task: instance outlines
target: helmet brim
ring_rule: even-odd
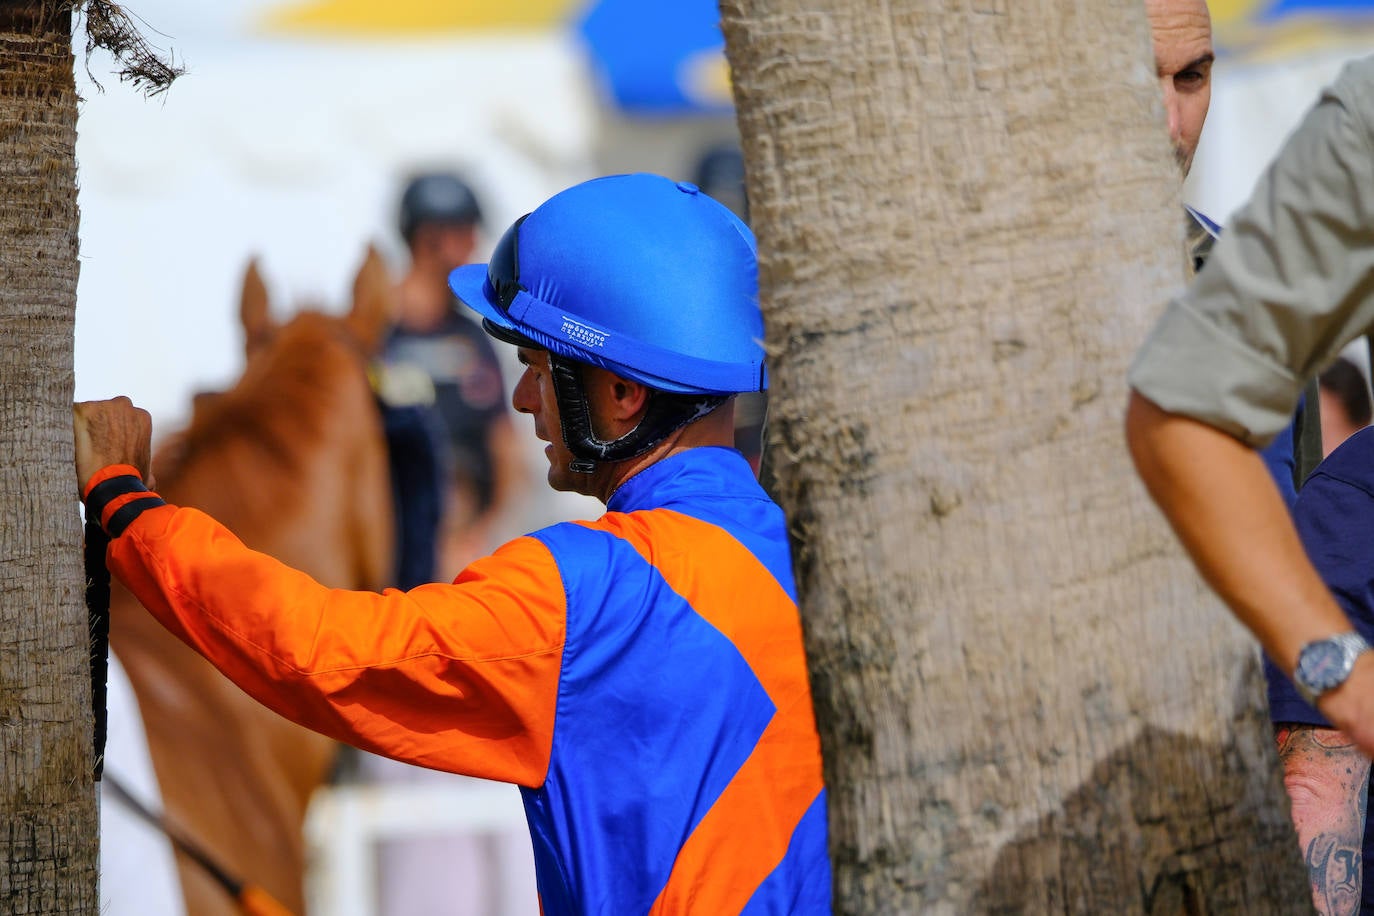
[[[494,338],[513,345],[541,349],[545,348],[521,332],[505,315],[498,304],[490,298],[486,264],[470,264],[460,266],[451,271],[448,280],[450,290],[463,303],[481,316],[484,330]]]

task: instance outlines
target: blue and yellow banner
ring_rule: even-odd
[[[1209,0],[1217,49],[1220,54],[1248,58],[1271,58],[1288,54],[1336,46],[1346,47],[1374,42],[1374,0]]]
[[[651,116],[690,113],[728,113],[734,106],[716,0],[592,0],[578,27],[590,51],[592,65],[607,101],[628,113]]]
[[[268,33],[328,35],[343,37],[414,37],[486,29],[539,29],[565,27],[575,16],[586,0],[445,0],[441,3],[433,0],[295,0],[271,7],[261,19],[261,25]]]
[[[418,38],[490,30],[567,30],[581,37],[592,72],[607,104],[633,115],[668,115],[731,112],[733,101],[716,0],[444,0],[387,0],[281,0],[259,17],[259,27],[269,34],[349,38]]]

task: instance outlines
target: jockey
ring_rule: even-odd
[[[158,619],[257,699],[296,722],[371,751],[434,768],[519,784],[533,840],[543,913],[829,913],[826,802],[784,520],[731,444],[733,395],[766,387],[754,239],[741,220],[692,185],[644,174],[590,180],[555,196],[509,228],[486,265],[459,267],[449,283],[494,337],[516,345],[524,370],[512,399],[547,445],[550,486],[600,497],[610,510],[597,521],[558,524],[513,541],[465,569],[455,582],[379,594],[333,591],[247,547],[205,514],[167,504],[144,486],[150,420],[125,399],[76,405],[77,474],[87,509],[112,535],[108,564]]]

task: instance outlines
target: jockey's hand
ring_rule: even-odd
[[[121,396],[105,401],[80,402],[74,405],[73,414],[75,445],[75,465],[79,496],[84,492],[87,482],[100,469],[113,464],[129,464],[139,469],[147,486],[152,487],[151,470],[151,418],[147,411],[134,406],[129,398]]]

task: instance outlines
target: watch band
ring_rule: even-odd
[[[1348,678],[1359,655],[1373,647],[1357,632],[1350,631],[1307,643],[1300,651],[1292,682],[1305,700],[1314,706],[1321,696],[1343,684]],[[1310,660],[1334,649],[1341,654],[1335,670],[1321,671],[1318,680],[1312,679],[1318,673],[1308,668]],[[1332,664],[1329,658],[1324,660],[1327,665]],[[1323,662],[1317,661],[1318,671]]]

